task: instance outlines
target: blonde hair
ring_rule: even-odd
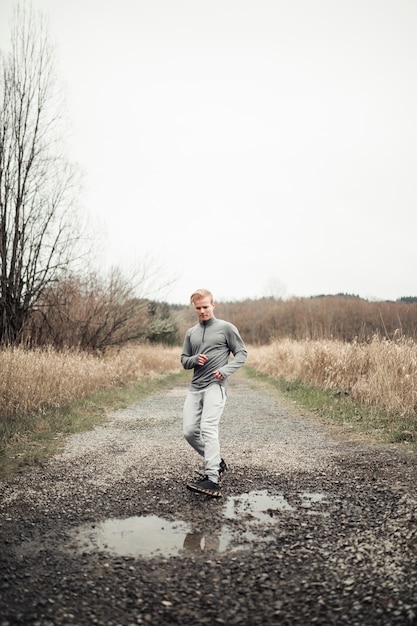
[[[203,298],[208,297],[211,299],[211,303],[215,303],[214,302],[213,294],[209,291],[205,289],[198,289],[191,295],[190,300],[191,304],[194,304],[194,301]]]

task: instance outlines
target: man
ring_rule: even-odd
[[[226,402],[227,378],[244,364],[247,358],[246,347],[236,327],[231,323],[217,319],[214,315],[215,304],[212,293],[204,289],[200,289],[192,294],[191,301],[200,322],[188,330],[185,336],[181,360],[184,369],[194,369],[191,385],[185,400],[183,412],[183,435],[189,443],[204,459],[205,473],[200,480],[187,484],[187,489],[214,497],[221,497],[220,482],[221,475],[227,470],[227,465],[220,455],[219,432],[219,423]],[[229,362],[230,353],[235,357]]]

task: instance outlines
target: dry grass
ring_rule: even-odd
[[[417,345],[413,340],[401,339],[396,342],[375,338],[369,343],[349,343],[331,340],[307,341],[279,340],[270,345],[250,349],[248,364],[263,374],[291,381],[298,380],[325,389],[346,392],[354,400],[364,405],[379,407],[392,415],[403,416],[417,415]]]
[[[45,408],[66,406],[73,402],[102,390],[125,385],[154,377],[162,373],[176,372],[181,370],[178,348],[166,348],[158,346],[137,346],[125,348],[102,357],[95,356],[75,351],[57,352],[51,349],[30,351],[20,349],[0,350],[0,369],[2,373],[0,381],[0,416],[9,418],[24,413],[39,412]]]
[[[330,340],[308,341],[280,340],[266,346],[250,347],[248,364],[263,374],[287,380],[298,380],[325,389],[346,392],[355,400],[365,405],[378,406],[393,414],[400,415],[417,415],[417,345],[414,341],[405,339],[390,341],[376,338],[369,343],[351,343]],[[153,378],[159,374],[182,371],[179,358],[180,351],[179,347],[139,346],[127,347],[101,357],[73,351],[57,352],[51,349],[30,351],[14,349],[0,351],[0,366],[2,374],[0,381],[0,416],[9,418],[19,414],[38,412],[45,408],[65,406],[102,390],[106,390]]]
[[[75,351],[57,352],[51,349],[30,351],[20,349],[0,350],[0,477],[41,462],[56,451],[67,434],[91,428],[105,419],[106,411],[132,404],[145,394],[154,393],[158,386],[171,384],[170,376],[181,377],[185,374],[180,363],[180,347],[166,348],[159,346],[130,346],[101,357]],[[338,416],[343,424],[357,424],[364,432],[386,434],[390,441],[417,441],[417,344],[410,340],[390,341],[375,339],[368,344],[324,340],[312,341],[281,340],[267,346],[249,348],[248,368],[269,376],[278,381],[294,381],[296,398],[307,407],[320,411],[320,405],[331,404],[326,410],[332,420]],[[350,399],[371,408],[369,415],[351,404]],[[325,398],[315,393],[321,389]],[[337,406],[331,403],[337,395]],[[333,394],[335,390],[348,394]],[[313,391],[306,388],[310,384]]]

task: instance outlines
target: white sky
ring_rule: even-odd
[[[148,255],[165,266],[167,276],[177,279],[164,300],[187,304],[190,293],[201,286],[212,290],[217,300],[252,298],[268,295],[303,296],[342,292],[353,293],[366,298],[392,299],[417,293],[417,0],[52,0],[33,0],[32,5],[49,15],[51,41],[55,42],[60,72],[67,88],[68,118],[72,126],[68,153],[84,169],[86,185],[81,197],[83,206],[107,230],[102,262],[129,268]],[[7,47],[13,0],[0,0],[0,48]]]

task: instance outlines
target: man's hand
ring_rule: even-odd
[[[217,370],[214,372],[214,376],[219,380],[224,380],[225,377]]]
[[[198,357],[198,365],[202,366],[207,362],[208,358],[209,357],[205,354],[199,354]]]

